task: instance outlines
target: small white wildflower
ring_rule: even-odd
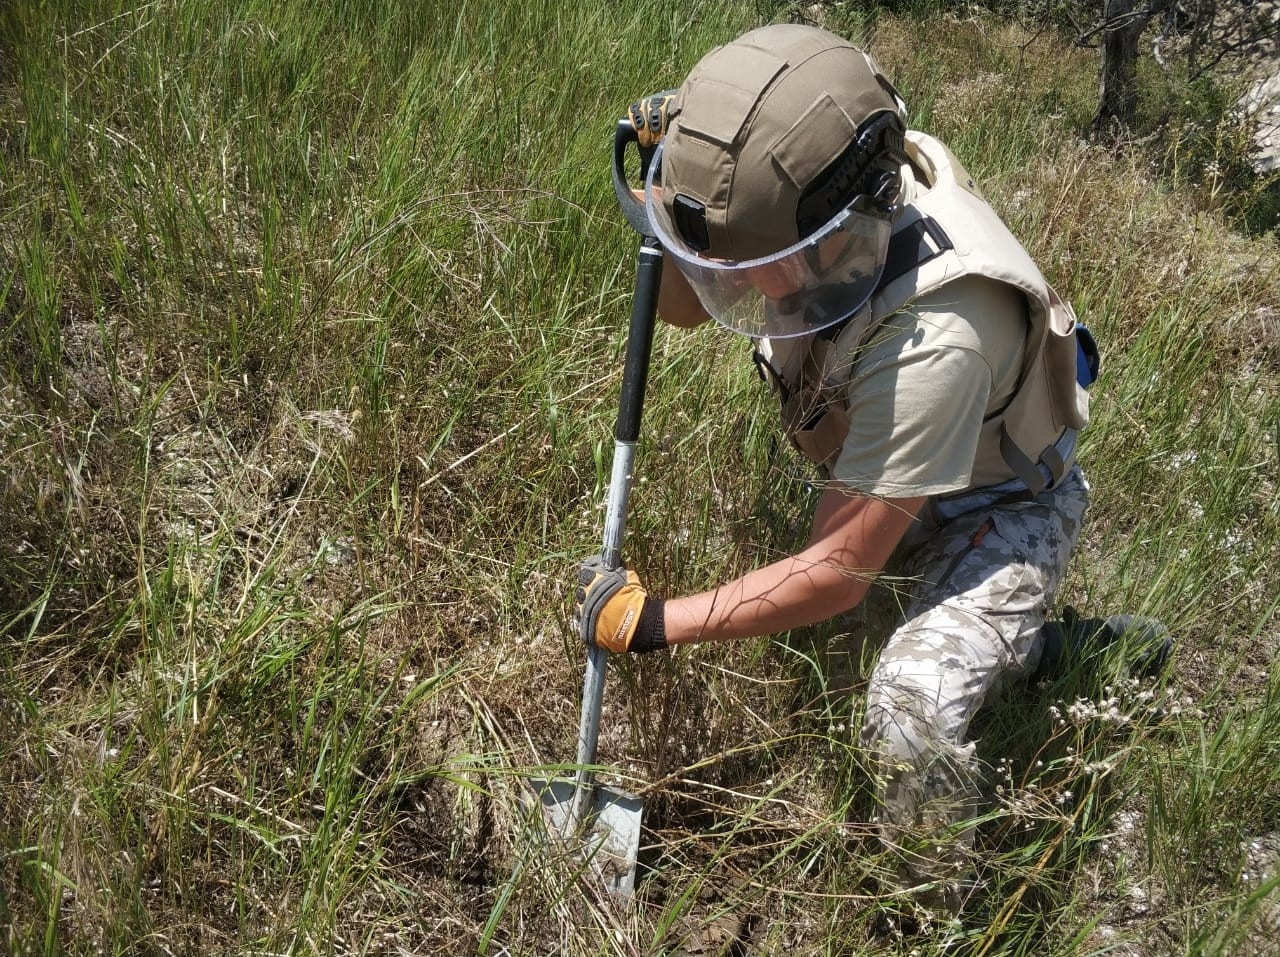
[[[1067,716],[1075,725],[1083,724],[1099,716],[1103,711],[1107,702],[1099,703],[1085,699],[1078,699],[1068,707]]]

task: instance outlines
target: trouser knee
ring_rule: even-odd
[[[945,829],[971,817],[977,809],[980,774],[972,744],[960,740],[965,727],[964,708],[947,701],[936,678],[899,670],[892,675],[877,674],[869,691],[861,741],[872,757],[875,771],[875,790],[881,802],[883,823],[893,827]]]

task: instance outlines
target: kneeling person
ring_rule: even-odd
[[[895,551],[908,570],[906,618],[887,641],[870,678],[862,740],[881,759],[877,785],[885,837],[900,852],[905,881],[928,883],[945,903],[962,871],[979,778],[967,727],[978,708],[1005,678],[1035,669],[1043,645],[1042,625],[1076,542],[1088,499],[1087,484],[1074,460],[1076,434],[1087,421],[1087,397],[1078,383],[1075,318],[945,147],[935,139],[906,129],[902,100],[868,55],[837,36],[809,26],[777,25],[755,30],[703,57],[663,112],[667,125],[644,193],[649,219],[668,257],[658,311],[671,324],[690,327],[712,319],[756,341],[757,361],[780,399],[786,434],[828,477],[802,550],[706,592],[664,601],[646,593],[635,574],[584,565],[579,594],[583,638],[618,653],[768,635],[827,620],[856,606]],[[917,858],[908,834],[928,837],[929,855]]]

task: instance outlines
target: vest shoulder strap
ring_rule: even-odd
[[[877,292],[908,273],[916,270],[922,265],[955,248],[954,244],[936,219],[926,216],[915,220],[892,235],[888,246],[885,269],[877,285]]]
[[[956,248],[939,222],[932,217],[924,216],[915,219],[892,234],[887,249],[885,266],[872,294],[872,300],[892,283],[917,270],[923,265]],[[818,338],[834,341],[859,314],[855,314],[818,332]]]

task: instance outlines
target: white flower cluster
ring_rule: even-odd
[[[1075,796],[1071,790],[1056,784],[1044,786],[1034,780],[1019,787],[1013,783],[1013,763],[1005,757],[997,763],[996,774],[1004,782],[995,787],[996,798],[1009,814],[1021,820],[1023,829],[1031,829],[1035,822],[1051,819],[1067,822],[1069,807]],[[1037,772],[1045,770],[1045,762],[1038,759],[1030,770]]]
[[[1081,728],[1095,721],[1118,726],[1126,725],[1141,717],[1158,717],[1170,714],[1180,714],[1189,709],[1192,703],[1190,699],[1174,702],[1172,690],[1160,695],[1154,689],[1137,678],[1131,678],[1116,686],[1106,685],[1103,696],[1097,700],[1080,698],[1069,704],[1062,700],[1048,707],[1048,713],[1056,729],[1063,729],[1067,727]]]

